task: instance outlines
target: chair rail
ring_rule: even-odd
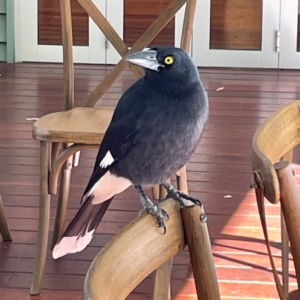
[[[157,227],[156,219],[148,214],[139,217],[129,224],[118,234],[111,239],[94,259],[87,273],[84,286],[84,299],[88,300],[119,299],[125,299],[130,293],[144,278],[185,247],[184,237],[184,233],[180,211],[178,204],[172,200],[167,200],[162,203],[161,207],[169,213],[169,219],[166,223],[166,234],[163,234],[163,230]]]

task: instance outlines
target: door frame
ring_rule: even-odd
[[[15,55],[16,61],[54,62],[63,62],[63,53],[61,45],[38,45],[38,0],[27,0],[25,1],[15,1]],[[105,51],[101,51],[101,49],[105,49],[105,37],[94,22],[89,17],[89,46],[73,46],[74,63],[105,63]],[[106,0],[95,0],[93,1],[104,15],[106,11]]]
[[[263,19],[262,26],[262,51],[242,50],[221,50],[209,49],[210,33],[210,24],[211,0],[202,0],[197,2],[193,39],[193,56],[194,60],[198,66],[231,67],[266,68],[278,68],[278,54],[275,48],[276,38],[276,34],[279,29],[280,7],[280,0],[266,0],[262,1],[263,5],[262,12]]]
[[[109,22],[115,30],[118,33],[122,40],[124,39],[123,33],[124,17],[124,0],[108,0],[107,3],[106,17]],[[175,42],[175,47],[180,47],[182,29],[183,25],[186,4],[185,3],[175,15],[175,34],[174,38]],[[110,43],[108,40],[106,43],[106,64],[114,64],[118,63],[121,58],[119,54]],[[119,9],[115,9],[116,6]]]
[[[281,4],[280,19],[281,17],[280,32],[280,43],[279,64],[279,68],[294,69],[300,69],[300,52],[297,52],[297,42],[298,20],[298,0],[283,0]]]
[[[38,5],[37,0],[28,0],[24,1],[16,1],[15,6],[15,34],[16,46],[15,53],[16,61],[55,62],[63,62],[63,57],[62,46],[58,45],[38,45],[38,36],[37,32],[38,28]],[[74,62],[79,63],[87,63],[114,64],[118,63],[121,58],[119,54],[106,38],[96,24],[89,17],[89,46],[73,46]],[[94,0],[94,2],[113,27],[123,40],[123,31],[124,9],[123,0]],[[175,46],[180,48],[181,35],[186,4],[175,14]]]

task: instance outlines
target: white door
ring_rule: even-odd
[[[42,45],[38,43],[38,0],[23,0],[21,1],[15,1],[15,21],[16,53],[16,61],[54,62],[62,62],[63,60],[62,45]],[[84,46],[74,46],[74,62],[81,63],[106,63],[105,59],[106,55],[105,50],[105,37],[94,22],[89,17],[88,24],[88,45]],[[92,0],[104,15],[106,11],[106,0]]]
[[[124,19],[124,0],[108,0],[107,3],[107,19],[123,40],[124,40],[124,26],[126,26]],[[185,8],[185,4],[177,13],[175,16],[174,37],[174,46],[180,47],[181,35],[182,27],[184,18]],[[107,42],[106,63],[110,64],[114,64],[118,62],[121,58],[121,57],[114,48],[109,42]],[[143,23],[143,18],[139,16],[139,12],[137,12],[137,17],[138,22]]]
[[[27,0],[25,1],[15,1],[16,38],[16,61],[56,62],[62,62],[63,59],[62,46],[58,45],[40,45],[38,39],[38,32],[39,28],[38,21],[38,0]],[[114,64],[118,62],[122,58],[105,37],[93,21],[89,18],[88,30],[89,38],[89,42],[88,46],[74,46],[74,62],[81,63],[91,63]],[[93,0],[94,3],[108,20],[122,39],[124,30],[124,0]],[[185,6],[175,15],[174,44],[179,47]],[[143,23],[143,18],[137,16],[137,21]],[[169,0],[165,0],[161,2],[166,2]]]
[[[281,3],[281,13],[280,36],[280,41],[279,64],[279,68],[290,69],[300,69],[300,33],[299,26],[298,22],[300,14],[299,0],[283,0]]]
[[[194,31],[193,57],[198,66],[231,67],[277,68],[278,68],[278,50],[276,49],[277,33],[279,29],[280,5],[280,0],[226,0],[222,1],[218,0],[202,0],[197,2],[197,6]],[[293,0],[283,0],[282,3],[295,1]]]

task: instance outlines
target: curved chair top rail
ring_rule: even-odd
[[[255,171],[259,173],[264,184],[264,193],[266,198],[272,203],[278,203],[280,196],[278,178],[275,170],[273,164],[280,160],[280,159],[297,145],[300,141],[300,99],[287,105],[269,117],[257,130],[252,140],[252,148],[251,163],[253,172]]]
[[[166,234],[163,234],[163,229],[157,227],[157,223],[154,217],[149,214],[140,216],[129,224],[119,233],[109,241],[94,259],[86,275],[84,287],[84,299],[88,300],[119,299],[125,299],[136,286],[153,271],[184,248],[185,244],[184,237],[184,233],[179,205],[173,200],[169,199],[160,204],[163,209],[169,213],[169,219],[165,221],[166,225]]]

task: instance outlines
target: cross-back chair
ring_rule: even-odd
[[[4,211],[3,203],[1,193],[0,196],[0,233],[2,237],[3,241],[12,241],[11,235],[9,229],[6,218]]]
[[[112,70],[87,98],[81,107],[74,107],[74,78],[72,25],[70,0],[60,0],[60,4],[62,28],[64,83],[64,111],[50,114],[42,117],[33,125],[33,137],[40,141],[40,190],[37,252],[30,294],[40,294],[45,266],[48,241],[50,206],[50,194],[57,194],[58,178],[60,173],[60,185],[56,215],[52,241],[52,247],[62,235],[69,191],[72,166],[78,165],[78,156],[81,150],[88,149],[98,149],[112,116],[114,108],[106,107],[93,107],[99,99],[125,70],[128,65],[125,58],[128,54],[144,49],[164,27],[184,4],[187,3],[182,33],[181,47],[190,53],[196,0],[173,0],[133,46],[129,49],[103,15],[91,0],[77,0],[115,48],[122,58]],[[187,193],[186,171],[185,166],[177,175],[178,187]],[[143,70],[131,64],[129,67],[138,78],[144,75]],[[154,198],[159,198],[159,187],[153,188]]]
[[[155,221],[152,216],[148,215],[139,216],[124,228],[107,243],[94,259],[86,275],[84,287],[84,299],[89,300],[100,300],[105,299],[124,300],[140,282],[156,269],[166,265],[169,260],[185,247],[186,242],[190,253],[192,269],[194,276],[198,299],[205,300],[219,300],[220,296],[216,273],[207,226],[207,218],[205,214],[203,206],[190,206],[181,210],[176,202],[172,199],[168,199],[159,205],[168,212],[169,218],[166,222],[166,233],[164,236],[156,225]],[[171,299],[169,292],[170,273],[166,276],[160,278],[160,285],[155,281],[151,300],[167,300]]]
[[[300,101],[298,100],[287,105],[268,118],[257,130],[252,141],[252,155],[251,162],[254,175],[254,182],[253,187],[255,188],[259,211],[268,251],[276,285],[280,299],[284,300],[288,299],[289,287],[288,281],[289,277],[289,243],[290,245],[295,267],[298,286],[300,286],[300,199],[296,181],[291,164],[293,156],[293,150],[300,142]],[[282,217],[281,221],[282,243],[282,270],[283,284],[281,284],[272,256],[268,234],[264,203],[264,197],[273,204],[280,202]]]

